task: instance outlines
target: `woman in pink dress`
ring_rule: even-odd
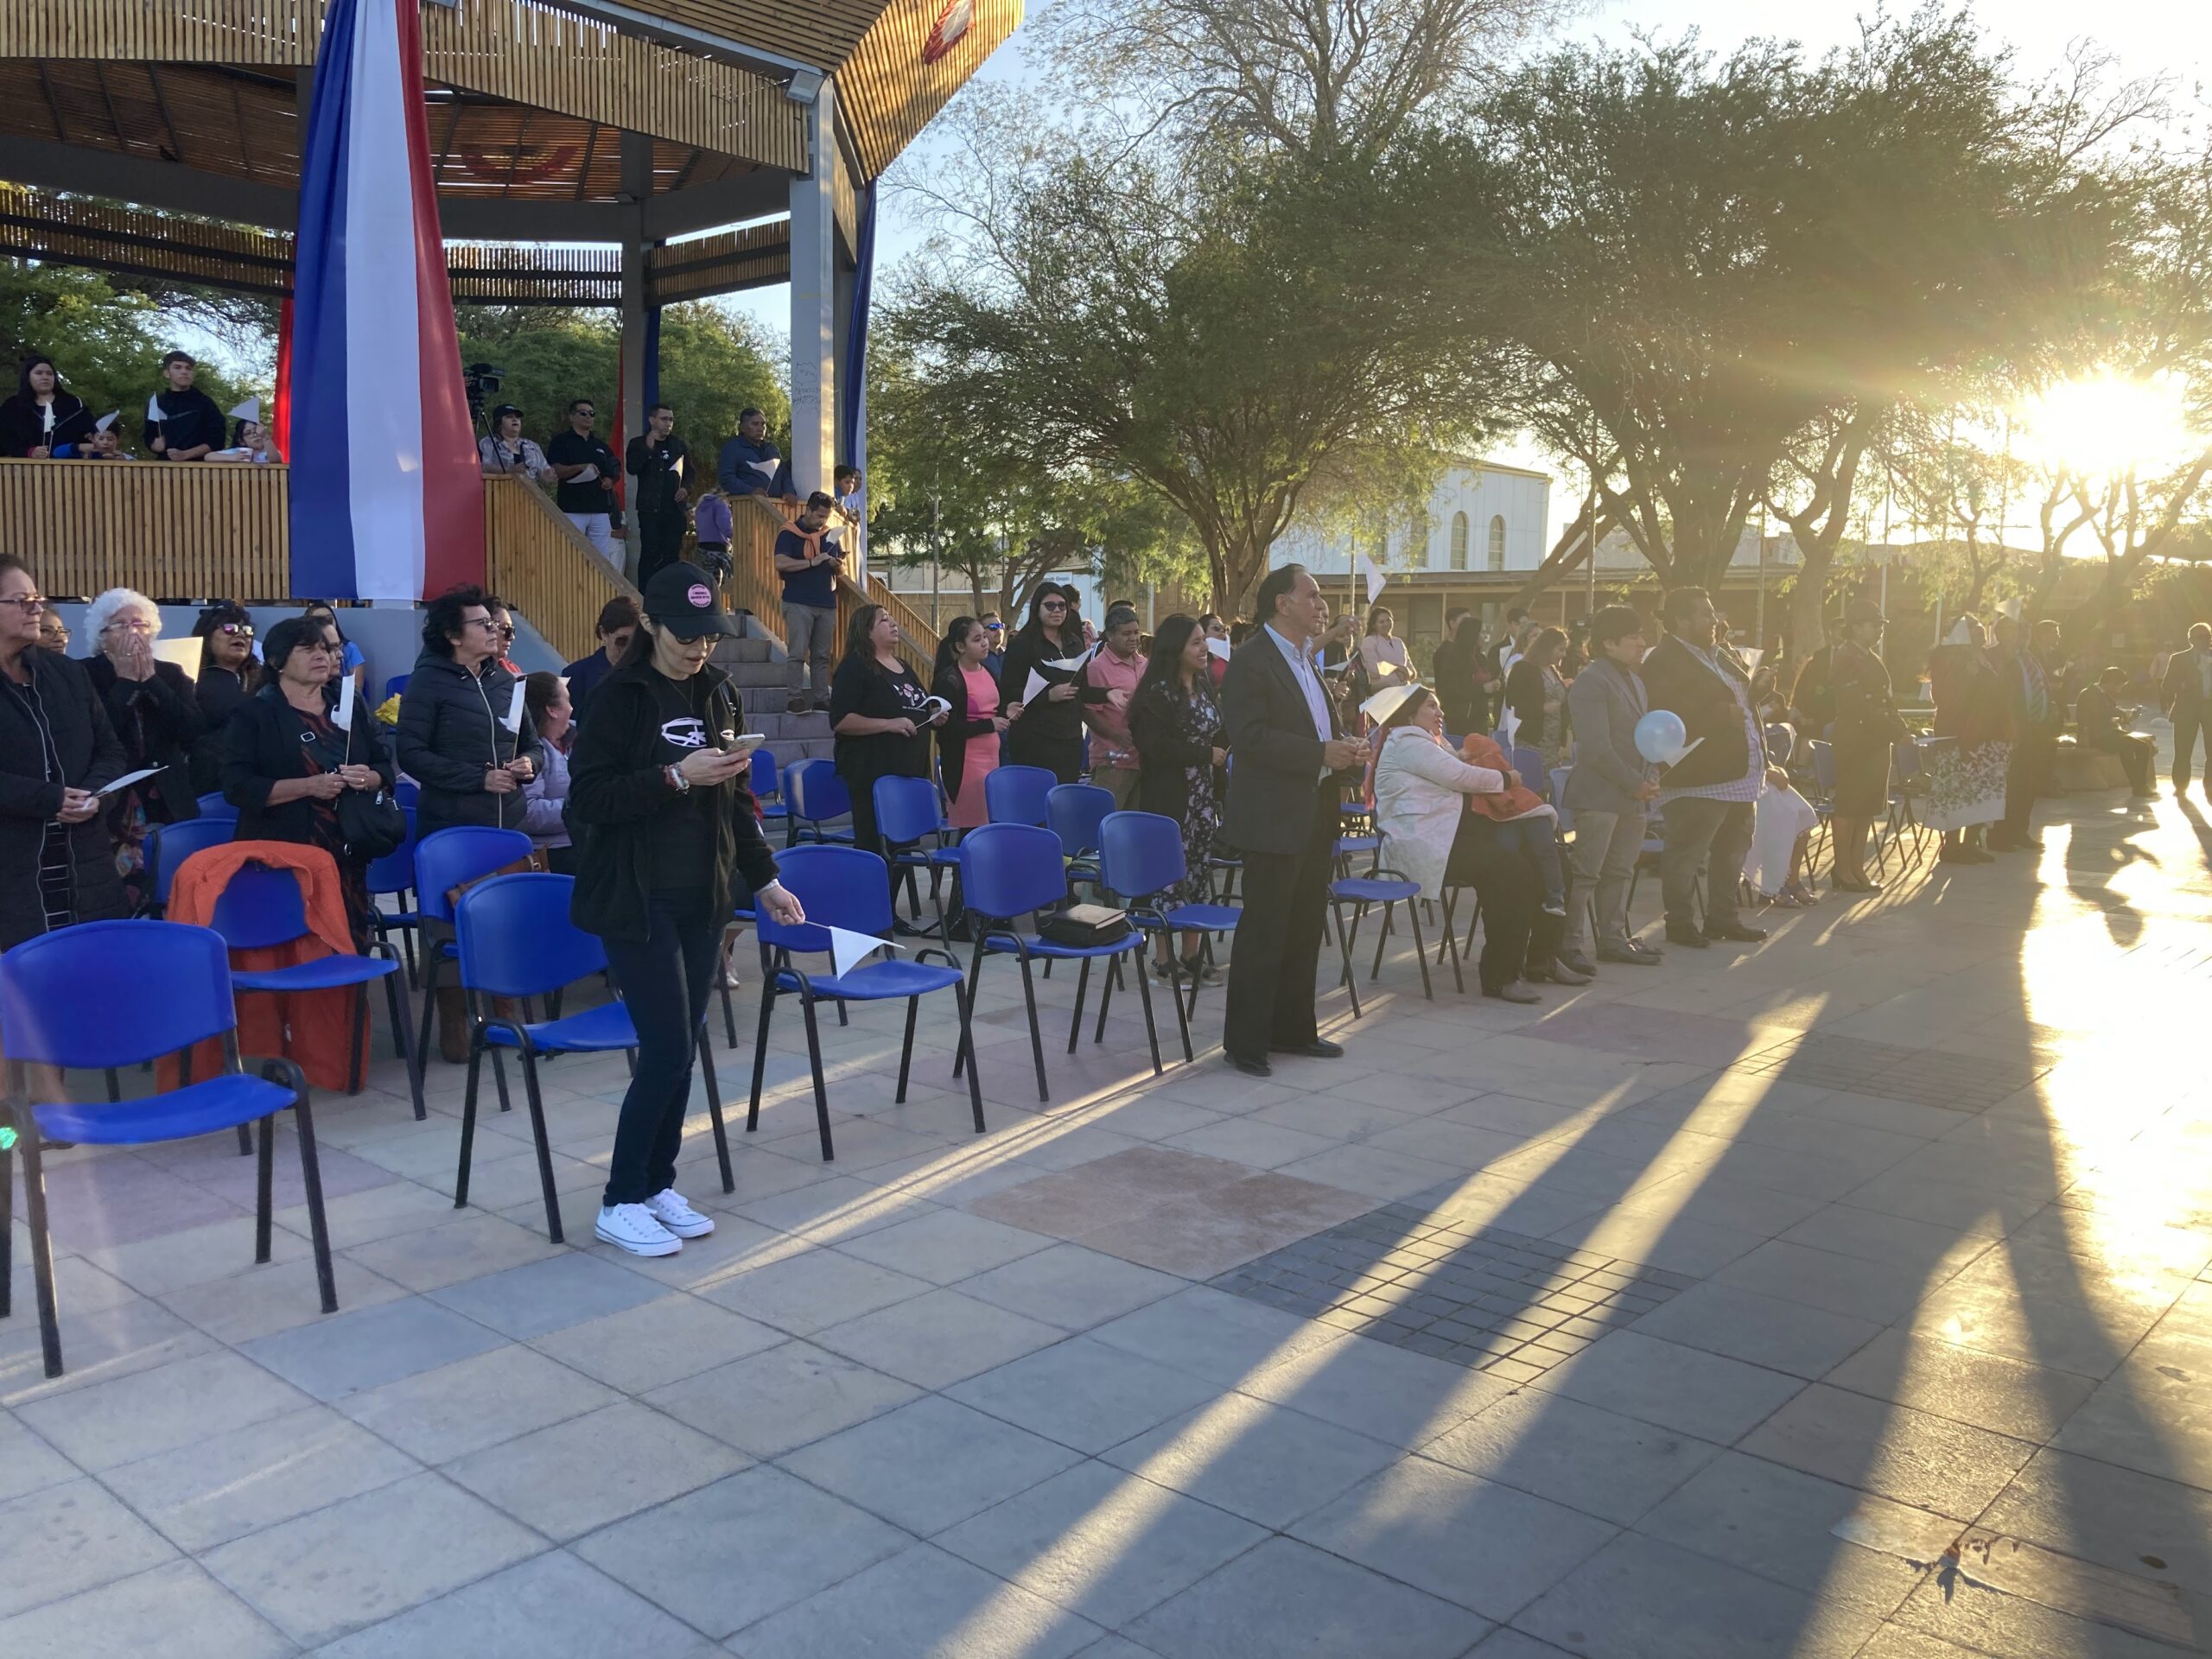
[[[949,804],[948,823],[960,830],[976,829],[988,822],[984,780],[999,762],[999,738],[1009,723],[1001,714],[1001,688],[984,663],[990,648],[989,635],[976,619],[964,615],[952,620],[939,644],[931,693],[947,702],[951,712],[938,732],[942,785]]]

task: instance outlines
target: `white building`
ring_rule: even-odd
[[[1440,473],[1426,507],[1382,536],[1373,531],[1315,531],[1294,525],[1271,548],[1270,566],[1301,562],[1319,577],[1351,575],[1354,551],[1365,553],[1389,574],[1503,572],[1534,569],[1547,552],[1549,478],[1544,474],[1478,460],[1454,461]]]

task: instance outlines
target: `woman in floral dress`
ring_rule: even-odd
[[[1227,757],[1209,668],[1205,634],[1195,618],[1179,613],[1165,620],[1156,630],[1154,648],[1128,710],[1129,730],[1140,760],[1139,810],[1174,818],[1182,827],[1186,874],[1183,882],[1160,897],[1161,907],[1205,902],[1211,895],[1209,865],[1222,811],[1217,778]],[[1202,983],[1217,982],[1220,972],[1201,958],[1202,934],[1186,931],[1182,938],[1182,969]],[[1158,936],[1154,973],[1164,980],[1172,976],[1170,941],[1165,931]]]

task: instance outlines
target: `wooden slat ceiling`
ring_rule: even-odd
[[[214,66],[0,59],[0,133],[170,162],[258,182],[296,188],[300,166],[300,139],[292,79],[260,71]],[[429,130],[441,197],[607,202],[620,194],[620,138],[613,128],[442,87],[429,93]],[[658,141],[654,147],[655,194],[750,172],[736,157]]]
[[[840,67],[886,8],[884,0],[626,0],[634,10],[830,71]]]

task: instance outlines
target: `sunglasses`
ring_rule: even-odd
[[[217,626],[214,632],[234,637],[242,637],[250,639],[255,637],[256,629],[250,624],[224,623]]]
[[[1064,601],[1052,600],[1042,601],[1039,609],[1045,611],[1064,611],[1067,608]]]

